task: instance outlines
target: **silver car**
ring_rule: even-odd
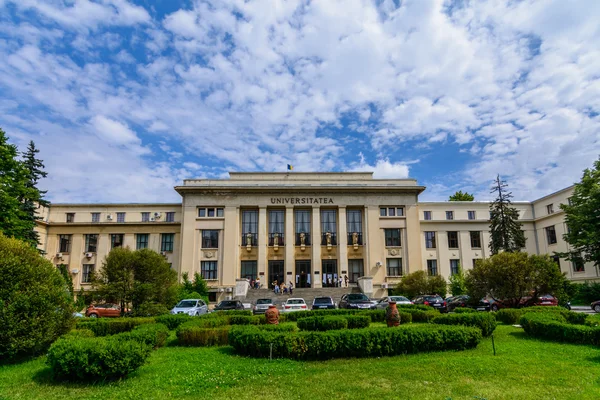
[[[191,316],[197,316],[208,313],[208,307],[204,300],[200,299],[183,299],[171,310],[171,314],[187,314]]]
[[[264,314],[270,306],[275,304],[271,298],[264,298],[262,299],[258,299],[255,304],[253,308],[253,314]]]
[[[384,309],[388,307],[390,301],[396,302],[397,305],[400,305],[413,304],[410,300],[403,296],[389,296],[380,300],[375,305],[370,308],[375,309]]]

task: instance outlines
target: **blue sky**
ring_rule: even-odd
[[[574,183],[600,154],[600,11],[599,1],[444,1],[440,0],[256,1],[228,0],[201,1],[149,0],[0,0],[0,125],[20,148],[33,139],[40,148],[49,176],[42,184],[53,202],[139,202],[180,201],[172,187],[190,177],[224,178],[228,171],[284,171],[289,163],[298,171],[373,171],[378,178],[414,178],[427,187],[422,200],[444,200],[456,190],[473,192],[479,200],[489,199],[489,186],[497,173],[507,180],[517,200],[532,200]]]

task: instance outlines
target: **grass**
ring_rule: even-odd
[[[600,349],[590,346],[561,344],[530,339],[520,329],[501,325],[494,332],[497,354],[493,356],[491,339],[485,339],[476,349],[462,352],[431,353],[376,359],[341,359],[324,362],[304,362],[245,358],[234,355],[229,347],[213,348],[189,348],[169,346],[153,351],[148,363],[128,378],[117,382],[90,384],[65,384],[52,382],[43,357],[13,365],[0,366],[0,399],[140,399],[287,399],[422,399],[600,399]]]

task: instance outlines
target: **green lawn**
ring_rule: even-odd
[[[560,344],[527,338],[521,329],[500,325],[495,332],[497,355],[493,356],[491,339],[485,339],[474,351],[431,353],[376,359],[340,359],[324,362],[305,362],[243,358],[233,355],[230,348],[188,348],[169,346],[153,352],[147,364],[123,381],[91,385],[54,383],[49,379],[44,357],[19,364],[0,366],[0,399],[169,399],[339,399],[594,399],[600,399],[600,349],[589,346]]]

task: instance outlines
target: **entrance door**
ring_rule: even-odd
[[[354,283],[358,282],[358,278],[364,276],[364,269],[363,260],[361,259],[355,259],[353,260],[348,260],[349,274],[349,282]]]
[[[295,268],[295,287],[300,288],[311,288],[311,282],[310,278],[311,274],[311,260],[297,260]]]
[[[268,284],[270,289],[274,288],[273,284],[276,280],[277,284],[281,284],[285,278],[284,273],[284,261],[268,261],[268,277],[269,279]]]
[[[322,260],[322,267],[323,287],[334,287],[337,285],[338,281],[337,264],[337,260]]]

